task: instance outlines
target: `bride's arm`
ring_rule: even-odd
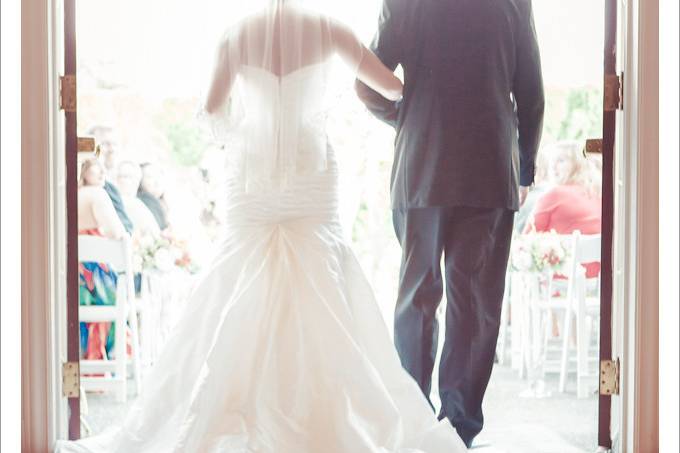
[[[379,60],[375,54],[363,45],[349,28],[339,23],[334,23],[333,33],[335,45],[340,56],[351,66],[357,68],[357,78],[371,88],[379,93],[386,98],[393,101],[399,100],[402,96],[403,86],[402,82]]]
[[[218,111],[228,97],[231,90],[236,73],[232,67],[234,62],[230,60],[230,56],[229,41],[224,41],[217,50],[215,59],[215,63],[212,76],[206,98],[203,107],[208,114],[212,114]]]

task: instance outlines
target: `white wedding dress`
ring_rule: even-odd
[[[59,442],[57,452],[356,453],[457,453],[467,450],[448,420],[439,421],[413,379],[403,370],[370,287],[342,233],[338,217],[337,164],[321,127],[312,119],[319,118],[327,73],[323,64],[311,64],[280,77],[264,69],[245,65],[240,67],[241,90],[249,102],[239,130],[243,135],[264,124],[278,124],[277,130],[298,130],[298,135],[252,135],[249,147],[251,167],[260,159],[277,160],[272,147],[284,152],[289,145],[295,147],[296,171],[286,177],[286,184],[258,184],[256,179],[249,180],[252,189],[246,190],[238,171],[231,177],[227,191],[227,224],[215,258],[193,290],[183,316],[145,382],[143,392],[122,425],[97,436],[74,442]],[[232,168],[241,169],[238,150],[233,152]],[[306,168],[307,160],[324,163]],[[310,157],[322,153],[323,159]]]

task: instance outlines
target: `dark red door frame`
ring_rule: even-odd
[[[601,283],[600,316],[600,362],[607,360],[612,360],[612,307],[613,285],[613,252],[614,204],[614,158],[616,123],[616,109],[610,109],[603,101],[603,124],[602,149],[603,157],[602,184],[602,216],[601,239]],[[617,34],[617,4],[619,0],[605,0],[604,27],[605,34],[604,45],[604,79],[617,75],[616,60]],[[612,445],[611,434],[611,395],[600,395],[598,405],[598,445],[610,449]]]
[[[65,161],[66,183],[66,228],[67,234],[66,241],[67,251],[66,255],[67,301],[67,361],[78,363],[79,359],[79,292],[77,226],[77,109],[70,111],[65,111]],[[64,0],[64,67],[65,75],[76,76],[76,43],[75,0]],[[80,438],[80,402],[79,397],[68,398],[69,414],[69,439],[74,440]]]

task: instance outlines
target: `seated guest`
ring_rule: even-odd
[[[599,234],[601,230],[601,199],[597,185],[599,179],[592,166],[582,153],[582,145],[577,142],[563,142],[556,145],[549,153],[551,175],[554,186],[537,200],[531,219],[524,228],[525,233],[534,230],[538,232],[548,232],[552,230],[559,234],[569,234],[577,230],[584,234]],[[586,265],[587,277],[595,277],[599,272],[599,263]]]
[[[82,164],[78,192],[78,227],[80,235],[93,235],[119,239],[123,238],[127,233],[114,208],[113,203],[104,189],[105,179],[105,171],[103,165],[96,159],[89,159]],[[117,274],[105,263],[83,262],[79,264],[79,304],[84,305],[115,305],[116,301]],[[97,322],[93,323],[80,323],[81,354],[82,358],[91,360],[111,358],[115,336],[110,322]]]
[[[133,234],[137,236],[151,235],[157,237],[160,233],[160,229],[152,213],[149,209],[137,196],[139,190],[142,177],[142,171],[139,165],[130,161],[124,161],[119,164],[117,173],[116,180],[124,205],[133,225]]]
[[[103,165],[96,159],[88,159],[82,164],[78,190],[78,220],[79,230],[97,231],[97,235],[118,239],[126,236],[126,231],[115,210],[112,202],[105,190],[105,171]]]
[[[142,177],[140,186],[136,196],[147,206],[153,215],[161,231],[168,229],[170,225],[168,221],[167,213],[168,209],[164,194],[165,190],[162,181],[162,174],[160,170],[156,165],[149,163],[141,164],[142,172]]]
[[[89,134],[94,137],[100,148],[101,156],[106,174],[106,180],[104,185],[104,189],[112,201],[115,210],[123,225],[128,233],[132,234],[133,228],[133,224],[127,213],[118,189],[112,181],[115,179],[117,152],[113,131],[110,127],[99,125],[89,129]]]

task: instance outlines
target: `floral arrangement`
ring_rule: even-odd
[[[188,250],[186,241],[179,240],[169,233],[163,233],[159,236],[146,235],[136,238],[133,242],[133,267],[136,273],[145,270],[155,270],[163,272],[168,272],[174,268],[178,268],[183,269],[191,273],[195,273],[197,268]]]
[[[516,235],[513,239],[511,255],[511,266],[513,270],[527,272],[556,272],[562,269],[568,258],[568,249],[563,242],[564,238],[558,235],[554,230],[548,233],[542,233],[534,232],[520,235]]]

